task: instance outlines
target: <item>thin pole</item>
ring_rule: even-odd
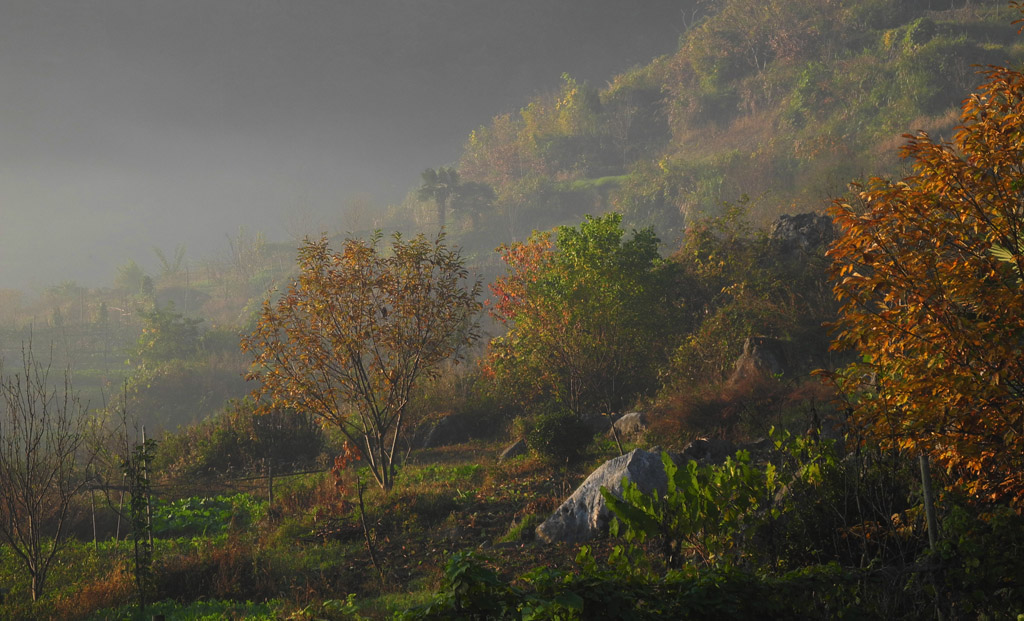
[[[268,457],[267,464],[268,492],[268,509],[272,509],[274,503],[273,482],[273,459]]]
[[[121,519],[123,507],[124,494],[126,494],[122,488],[120,495],[119,503],[118,508],[115,535],[115,541],[120,541],[120,533]]]
[[[95,487],[93,486],[90,490],[92,521],[93,540],[94,544],[94,549],[98,554],[98,546],[97,529],[96,514]]]
[[[938,530],[930,472],[930,468],[928,456],[922,453],[919,457],[924,499],[930,550],[934,552],[937,544]]]
[[[921,474],[930,550],[932,557],[936,553],[938,535],[938,529],[935,511],[929,461],[927,454],[923,452],[919,457]],[[943,609],[944,609],[942,592],[938,587],[934,569],[928,574],[935,589],[935,606],[936,618],[940,621],[944,620]]]
[[[143,477],[146,483],[147,509],[146,507],[147,519],[147,527],[150,550],[152,550],[154,545],[153,540],[152,515],[152,496],[149,482],[148,461],[147,457],[146,436],[145,426],[142,426],[142,436],[143,456],[142,460],[143,472]]]

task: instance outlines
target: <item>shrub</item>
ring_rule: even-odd
[[[273,459],[277,471],[315,461],[326,448],[323,432],[309,415],[287,410],[275,410],[258,415],[250,401],[232,401],[215,417],[188,427],[179,434],[167,437],[161,442],[155,462],[156,468],[174,476],[186,477],[232,471],[251,471],[263,468],[265,459]]]
[[[592,438],[590,430],[577,417],[567,410],[556,410],[532,416],[527,423],[526,442],[529,448],[545,459],[552,462],[570,463],[576,461]]]

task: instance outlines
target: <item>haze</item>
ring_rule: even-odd
[[[379,207],[397,200],[418,183],[420,170],[454,162],[468,133],[498,113],[517,109],[536,93],[557,87],[562,72],[600,84],[617,72],[673,50],[684,23],[680,0],[611,1],[345,0],[312,2],[246,1],[4,1],[0,20],[0,288],[36,289],[69,279],[90,287],[111,284],[117,266],[131,258],[153,269],[155,246],[169,253],[183,243],[190,261],[221,251],[240,226],[266,233],[270,239],[287,239],[317,228],[337,229],[340,206],[354,196],[367,196]]]

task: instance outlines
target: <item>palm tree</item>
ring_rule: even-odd
[[[443,230],[445,226],[445,216],[449,201],[455,194],[459,185],[459,179],[458,172],[452,167],[441,167],[436,170],[429,168],[420,174],[423,182],[418,191],[418,198],[423,201],[434,200],[437,206],[439,227]]]

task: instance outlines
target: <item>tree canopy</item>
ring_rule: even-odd
[[[488,367],[501,385],[507,386],[509,393],[526,400],[545,400],[559,403],[579,415],[600,411],[611,412],[623,407],[630,398],[652,387],[658,323],[666,306],[657,299],[666,290],[657,283],[663,274],[657,250],[658,241],[651,230],[636,232],[631,239],[624,239],[620,215],[614,213],[598,218],[589,217],[578,227],[559,227],[554,243],[549,233],[535,233],[527,242],[501,248],[509,273],[492,284],[495,301],[492,314],[511,328],[507,334],[492,341]]]
[[[961,122],[952,144],[939,142],[922,132],[908,138],[901,154],[913,164],[913,174],[900,181],[875,179],[858,193],[859,202],[836,200],[831,209],[842,234],[830,251],[836,293],[842,305],[834,346],[861,351],[863,359],[836,374],[841,386],[854,395],[853,412],[873,438],[888,446],[930,453],[958,479],[973,496],[985,500],[1005,500],[1024,508],[1024,294],[1019,277],[1024,258],[1024,74],[1010,69],[989,68],[986,81],[962,106]]]
[[[355,448],[382,489],[390,489],[395,479],[395,449],[402,432],[406,407],[416,380],[435,372],[443,360],[462,357],[466,345],[476,339],[480,284],[471,280],[458,250],[447,246],[441,234],[432,243],[421,235],[406,241],[396,234],[388,254],[379,248],[379,234],[368,241],[348,239],[340,253],[330,250],[327,239],[307,240],[299,251],[299,276],[278,300],[265,300],[256,329],[242,340],[243,349],[252,353],[254,359],[249,378],[261,382],[254,393],[270,407],[313,413],[322,423],[335,426]]]

